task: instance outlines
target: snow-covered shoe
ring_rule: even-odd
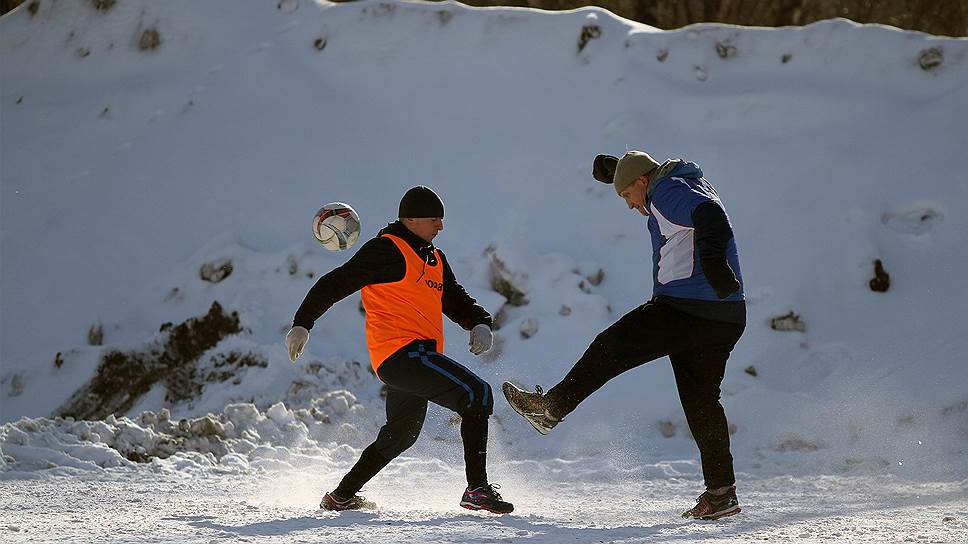
[[[502,496],[495,490],[500,487],[498,484],[489,484],[471,489],[469,485],[463,495],[460,505],[464,508],[472,510],[485,510],[497,514],[505,514],[513,511],[513,505],[503,500]]]
[[[542,387],[536,386],[535,393],[520,388],[509,382],[504,382],[502,390],[510,406],[521,415],[542,435],[547,435],[557,425],[560,420],[552,416],[547,409]]]
[[[344,499],[335,495],[331,492],[325,494],[319,508],[332,511],[354,510],[367,508],[371,509],[375,507],[374,503],[365,499],[365,497],[358,495],[354,495],[348,499]]]
[[[731,486],[725,494],[717,495],[707,491],[700,495],[697,500],[697,505],[691,509],[682,513],[682,518],[687,518],[707,520],[713,520],[739,513],[741,511],[736,494],[735,486]]]

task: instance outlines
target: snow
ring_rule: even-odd
[[[564,12],[396,1],[118,2],[99,12],[88,2],[41,2],[35,16],[24,5],[0,19],[0,507],[0,540],[169,541],[573,541],[712,540],[963,541],[968,517],[968,337],[962,334],[968,177],[958,163],[966,137],[967,41],[836,20],[778,30],[709,24],[662,32],[593,7]],[[505,379],[551,387],[600,330],[650,296],[651,253],[643,220],[589,175],[593,156],[632,148],[697,161],[723,198],[736,233],[748,296],[749,326],[730,360],[723,389],[744,514],[719,523],[686,523],[676,517],[702,489],[696,450],[684,422],[667,359],[653,362],[611,381],[544,439],[499,400],[491,426],[488,467],[517,512],[497,519],[457,508],[462,472],[458,431],[447,411],[432,408],[420,441],[365,488],[379,510],[333,516],[315,509],[384,422],[380,384],[369,371],[358,293],[337,304],[316,325],[300,363],[290,365],[282,340],[298,304],[316,279],[349,256],[322,250],[310,234],[313,214],[324,202],[347,201],[361,214],[365,239],[394,217],[400,194],[417,182],[435,187],[446,202],[445,229],[437,240],[466,289],[502,321],[493,352],[478,359],[467,353],[467,333],[448,323],[446,352],[498,387]],[[54,417],[58,409],[92,378],[106,353],[145,351],[166,337],[161,325],[204,315],[214,301],[239,314],[241,329],[198,357],[199,375],[224,371],[225,356],[250,353],[265,361],[201,383],[200,395],[173,403],[157,381],[123,413],[93,422]],[[513,306],[491,286],[499,274],[521,291],[527,303]],[[892,279],[886,294],[869,290],[876,258]],[[230,262],[233,272],[217,283],[201,280],[201,268]],[[769,322],[793,311],[804,330],[773,330]],[[918,58],[933,47],[944,54],[941,66],[924,71]],[[156,50],[138,48],[151,29],[162,38]],[[103,345],[89,345],[88,329],[102,324]]]
[[[170,542],[203,543],[224,541],[275,542],[526,542],[556,544],[563,542],[734,542],[738,541],[801,542],[960,542],[968,528],[963,485],[948,483],[919,484],[901,483],[889,478],[876,481],[840,476],[754,479],[744,488],[746,512],[722,522],[689,522],[678,518],[678,509],[699,483],[694,464],[685,477],[668,466],[643,467],[634,471],[561,462],[512,464],[495,467],[503,474],[526,476],[500,490],[517,498],[515,514],[499,517],[473,513],[454,507],[462,474],[450,467],[405,458],[388,468],[367,491],[382,498],[379,510],[335,514],[306,507],[320,498],[309,490],[334,486],[337,478],[319,474],[334,467],[320,464],[308,468],[316,472],[277,471],[269,475],[199,473],[191,468],[134,479],[113,476],[4,481],[5,501],[19,506],[4,523],[15,523],[16,531],[8,529],[4,538],[25,540],[54,534],[88,542]],[[423,485],[411,486],[418,477]]]

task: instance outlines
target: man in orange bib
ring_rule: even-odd
[[[513,505],[503,500],[487,477],[485,464],[488,419],[494,406],[491,386],[464,366],[444,355],[443,314],[470,332],[469,351],[477,356],[492,347],[491,315],[472,298],[457,281],[443,253],[431,243],[443,227],[444,205],[432,189],[419,185],[408,190],[399,204],[399,218],[362,246],[350,260],[321,277],[311,289],[295,314],[293,326],[286,338],[290,359],[294,362],[304,349],[314,322],[336,302],[361,289],[366,318],[366,336],[371,363],[379,379],[387,385],[386,410],[387,422],[335,490],[324,495],[320,508],[331,510],[361,509],[367,503],[357,492],[392,460],[414,444],[424,423],[428,400],[460,414],[467,485],[460,503],[462,507],[502,514],[513,511]]]

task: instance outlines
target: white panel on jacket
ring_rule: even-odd
[[[661,284],[666,284],[672,281],[691,277],[694,267],[694,228],[676,224],[668,220],[654,205],[649,205],[658,224],[660,232],[666,240],[664,245],[660,249],[660,254],[657,281]]]

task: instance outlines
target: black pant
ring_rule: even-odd
[[[729,354],[745,329],[745,325],[709,320],[689,315],[654,299],[631,311],[598,335],[579,360],[561,382],[546,392],[552,415],[561,418],[574,410],[581,402],[611,379],[626,371],[661,357],[668,355],[672,364],[681,403],[691,432],[699,448],[706,487],[712,489],[735,484],[727,423],[720,399],[720,388]]]
[[[341,482],[335,491],[340,497],[351,497],[393,459],[412,446],[418,437],[426,415],[428,400],[461,414],[461,434],[464,447],[465,468],[468,485],[475,487],[487,484],[486,466],[486,450],[488,418],[493,410],[493,397],[490,385],[465,367],[436,351],[436,342],[432,340],[417,340],[394,353],[379,366],[378,375],[387,386],[386,408],[387,422],[380,430],[377,439],[364,450],[359,460]]]

